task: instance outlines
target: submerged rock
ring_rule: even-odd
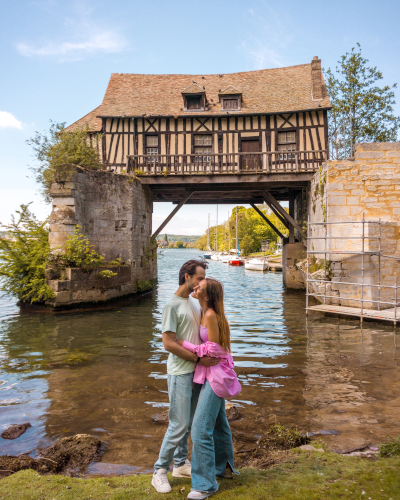
[[[26,430],[32,425],[29,423],[24,423],[22,424],[14,424],[12,425],[7,429],[1,433],[1,437],[4,439],[8,439],[10,440],[15,439],[19,437],[26,432]]]

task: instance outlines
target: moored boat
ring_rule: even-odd
[[[232,266],[241,266],[245,264],[245,263],[244,259],[236,255],[237,256],[231,256],[228,262],[229,265]]]
[[[207,253],[203,255],[203,258],[206,259],[211,259],[211,254],[209,253],[208,255]]]
[[[264,259],[260,258],[252,258],[254,259],[250,259],[245,262],[245,269],[259,271],[263,271],[268,270],[269,266],[268,262]]]

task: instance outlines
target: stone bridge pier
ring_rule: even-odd
[[[78,225],[96,251],[105,258],[105,263],[119,259],[123,262],[122,266],[106,266],[88,273],[77,269],[67,269],[65,276],[57,276],[49,272],[49,286],[56,292],[56,298],[47,304],[56,308],[72,307],[84,303],[99,303],[135,293],[150,288],[157,278],[157,270],[156,247],[151,244],[153,203],[150,188],[142,185],[131,176],[114,174],[107,171],[89,171],[78,167],[69,182],[53,184],[51,188],[52,204],[52,211],[49,222],[50,230],[50,246],[55,250],[63,245]],[[118,274],[111,278],[99,278],[98,271],[109,269]]]

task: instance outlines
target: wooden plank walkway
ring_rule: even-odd
[[[388,321],[393,322],[400,321],[400,306],[397,310],[397,314],[395,319],[395,309],[393,308],[382,310],[381,311],[368,309],[364,309],[362,315],[360,308],[349,307],[332,305],[321,304],[319,305],[311,306],[307,308],[307,311],[315,311],[325,313],[331,313],[341,315],[353,316],[358,317],[369,318],[381,321]]]

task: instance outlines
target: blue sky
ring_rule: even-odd
[[[225,73],[309,63],[314,55],[321,57],[323,68],[334,67],[340,56],[360,42],[366,58],[383,72],[386,84],[400,83],[400,38],[398,34],[400,2],[383,0],[378,2],[352,0],[331,2],[287,0],[283,2],[269,1],[205,0],[201,2],[173,1],[71,1],[47,0],[7,2],[2,0],[1,5],[0,26],[0,144],[1,148],[0,221],[6,224],[19,204],[33,201],[33,211],[42,219],[49,213],[49,209],[36,194],[36,187],[27,169],[33,162],[30,149],[24,142],[37,131],[48,129],[49,120],[71,123],[93,109],[101,103],[110,74],[114,72],[150,73]],[[215,220],[215,206],[188,206],[183,208],[167,227],[168,233],[201,234],[207,226],[207,213]],[[158,226],[173,207],[168,204],[154,204],[154,226]],[[400,114],[400,96],[397,90],[396,114]],[[228,211],[232,207],[220,206],[220,217]]]

